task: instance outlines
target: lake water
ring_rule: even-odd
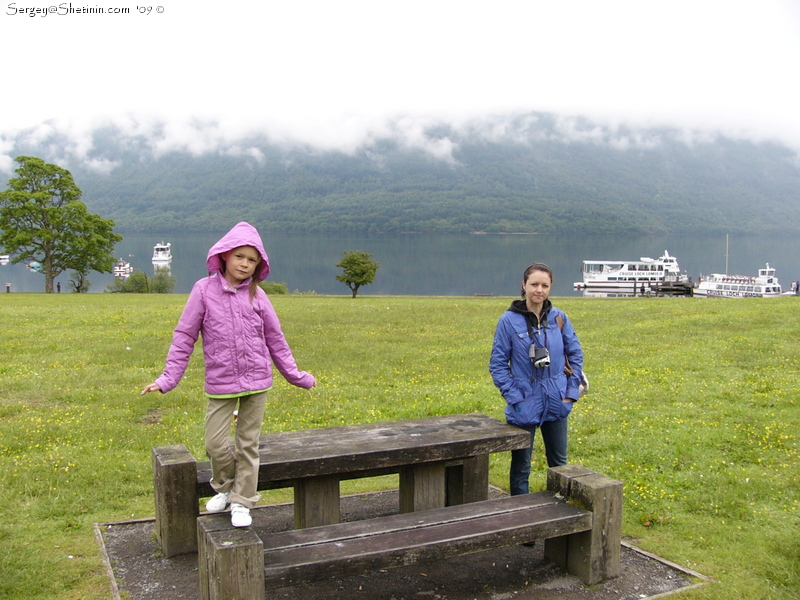
[[[678,259],[681,269],[695,280],[702,274],[726,271],[726,240],[725,235],[700,239],[671,235],[643,237],[584,236],[577,232],[573,235],[484,235],[376,234],[372,235],[286,234],[267,233],[263,235],[271,266],[270,280],[285,283],[291,291],[349,295],[349,289],[335,278],[342,270],[335,267],[345,250],[359,250],[371,253],[380,266],[374,283],[361,288],[359,294],[418,295],[486,295],[513,296],[518,295],[523,271],[533,261],[546,262],[555,272],[554,296],[577,296],[583,293],[573,290],[573,283],[581,279],[580,268],[583,260],[635,260],[643,256],[658,257],[666,250]],[[124,240],[116,246],[115,255],[129,261],[135,269],[153,274],[152,253],[154,244],[163,241],[172,243],[172,272],[177,278],[176,293],[188,293],[194,282],[205,275],[205,259],[208,250],[225,232],[201,234],[123,234]],[[800,237],[731,236],[728,247],[728,273],[754,276],[768,262],[775,268],[784,290],[789,290],[792,281],[800,280]],[[11,284],[11,292],[44,292],[44,277],[20,264],[0,266],[0,285]],[[103,292],[113,281],[113,275],[90,273],[91,292]],[[56,279],[62,283],[62,292],[68,291],[68,272]]]

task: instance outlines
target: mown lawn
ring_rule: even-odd
[[[714,578],[718,583],[675,596],[681,598],[787,599],[800,597],[800,487],[798,461],[800,343],[800,302],[795,298],[764,300],[556,298],[555,303],[569,313],[583,342],[591,389],[570,417],[570,460],[625,482],[624,533],[645,549]],[[137,393],[160,372],[174,326],[185,302],[185,295],[12,294],[0,295],[0,463],[4,509],[0,515],[0,597],[12,599],[101,599],[110,594],[91,524],[153,516],[150,447],[184,442],[197,457],[203,454],[202,362],[199,348],[179,389],[166,395]],[[476,411],[502,418],[503,403],[487,374],[493,326],[511,298],[289,296],[272,298],[300,367],[316,374],[320,386],[309,392],[291,387],[279,378],[271,394],[263,430],[276,431]],[[492,457],[491,482],[507,489],[508,454]],[[348,492],[393,485],[392,477],[349,484]],[[544,458],[538,446],[534,488],[544,484]],[[286,499],[285,491],[264,500]]]

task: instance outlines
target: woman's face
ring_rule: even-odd
[[[552,283],[550,276],[547,272],[534,270],[529,273],[527,280],[522,283],[527,305],[541,305],[548,297],[551,289]]]

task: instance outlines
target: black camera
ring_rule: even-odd
[[[534,367],[539,368],[543,368],[550,365],[550,360],[549,351],[545,347],[539,348],[531,345],[529,352],[530,359]]]

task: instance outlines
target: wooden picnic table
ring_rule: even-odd
[[[262,434],[260,442],[259,490],[294,486],[295,526],[301,528],[339,523],[340,484],[342,480],[394,473],[399,473],[400,512],[405,513],[488,499],[489,454],[526,447],[530,440],[530,433],[486,415],[475,413],[431,417],[390,422]],[[153,449],[157,528],[165,556],[197,551],[195,518],[199,514],[198,499],[214,494],[210,484],[210,464],[196,462],[183,445],[159,447]],[[194,488],[190,494],[184,488],[191,477]],[[183,482],[173,486],[171,480]],[[182,468],[183,476],[176,475]]]

